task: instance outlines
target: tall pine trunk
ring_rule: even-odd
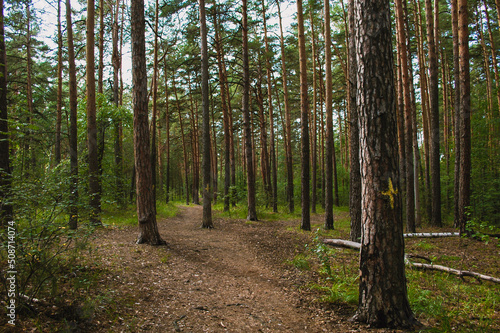
[[[272,199],[271,203],[274,213],[278,212],[277,205],[277,165],[275,144],[274,119],[273,103],[272,92],[272,71],[270,58],[271,56],[270,52],[268,36],[267,31],[266,12],[265,1],[262,1],[263,11],[264,38],[265,44],[265,54],[266,70],[267,88],[268,106],[269,118],[270,140],[270,157],[271,179]]]
[[[400,186],[399,181],[398,156],[396,134],[396,102],[394,94],[392,39],[389,0],[356,0],[354,18],[357,23],[356,35],[357,77],[357,104],[359,112],[359,121],[361,149],[360,153],[362,182],[362,232],[360,258],[359,306],[354,319],[368,324],[374,327],[412,327],[416,322],[408,302],[405,273],[403,227]]]
[[[325,90],[326,122],[326,150],[325,157],[326,161],[325,174],[325,221],[324,225],[325,229],[334,229],[333,203],[333,139],[333,121],[332,98],[333,91],[332,82],[332,75],[331,60],[332,56],[331,49],[331,38],[330,15],[330,7],[329,0],[324,0],[324,7],[325,33]]]
[[[245,141],[245,153],[247,180],[247,192],[248,214],[247,219],[251,221],[257,221],[256,204],[256,199],[255,176],[253,159],[252,138],[250,116],[250,107],[249,103],[250,93],[250,88],[248,42],[248,29],[247,6],[247,0],[243,0],[242,5],[242,35],[243,43],[242,47],[243,57],[243,95],[242,102],[243,122]]]
[[[458,39],[459,43],[460,95],[461,106],[460,109],[460,164],[459,187],[459,228],[462,235],[466,233],[466,224],[468,220],[468,216],[470,203],[471,150],[471,122],[470,118],[471,114],[470,85],[469,45],[468,14],[468,4],[466,0],[458,0]]]
[[[282,74],[284,98],[285,116],[285,146],[286,152],[285,156],[287,173],[287,178],[286,195],[290,213],[294,213],[294,205],[293,162],[291,142],[291,112],[289,102],[289,98],[287,82],[287,70],[285,56],[285,50],[282,19],[279,0],[277,0],[278,12],[280,28],[280,42],[281,52]]]
[[[66,15],[67,37],[68,54],[69,76],[70,119],[69,138],[70,166],[71,181],[70,188],[69,227],[71,229],[76,229],[78,222],[78,148],[77,125],[77,83],[74,45],[73,36],[71,5],[70,0],[66,0]]]
[[[87,142],[88,154],[89,176],[90,215],[91,224],[101,224],[100,217],[100,211],[101,207],[99,172],[97,132],[96,107],[95,67],[94,45],[95,37],[94,38],[95,24],[95,7],[94,0],[87,0],[87,22],[86,45],[86,58],[87,112]]]
[[[136,190],[137,214],[139,225],[139,235],[137,241],[138,244],[145,243],[152,245],[164,245],[165,243],[159,234],[156,219],[156,214],[153,190],[151,161],[150,156],[150,140],[148,112],[147,75],[146,67],[145,34],[144,0],[131,0],[131,32],[132,54],[132,82],[133,88],[132,95],[133,99],[134,121],[134,152],[136,176]]]
[[[311,230],[310,217],[310,158],[309,125],[308,85],[307,82],[307,59],[305,49],[305,39],[302,0],[297,0],[298,41],[299,51],[300,75],[301,117],[301,186],[302,196],[301,209],[302,207],[301,229],[306,230]]]
[[[62,113],[62,94],[63,82],[62,73],[63,69],[62,56],[62,48],[63,44],[61,22],[61,0],[58,0],[57,7],[57,25],[58,55],[57,53],[58,59],[57,76],[58,80],[57,97],[57,103],[56,126],[55,151],[55,162],[57,166],[60,163],[61,159],[61,135]]]
[[[13,208],[10,202],[11,190],[11,177],[10,154],[8,117],[7,100],[7,70],[6,55],[4,21],[4,1],[0,0],[0,226],[5,226],[11,220],[13,213]]]
[[[205,0],[199,0],[200,22],[201,47],[202,95],[202,154],[203,192],[203,205],[202,228],[213,228],[211,205],[211,199],[213,191],[211,184],[211,165],[210,152],[211,148],[210,143],[210,115],[209,92],[208,56],[208,48],[205,6]]]
[[[431,188],[431,206],[432,208],[430,220],[432,226],[442,226],[441,215],[441,197],[440,174],[440,146],[439,113],[439,98],[438,75],[437,41],[438,37],[436,34],[437,17],[439,13],[435,11],[433,16],[432,0],[425,0],[426,10],[427,32],[427,37],[429,53],[429,81],[430,103],[429,113],[430,119],[430,154],[429,158],[430,162]]]

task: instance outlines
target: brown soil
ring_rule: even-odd
[[[168,242],[168,246],[154,247],[146,245],[136,245],[134,241],[138,233],[135,227],[102,231],[96,241],[97,257],[101,259],[108,272],[100,288],[105,297],[112,297],[121,303],[97,314],[90,324],[93,332],[123,332],[136,331],[159,332],[344,332],[364,330],[362,326],[347,321],[355,309],[316,303],[317,295],[304,286],[315,278],[312,271],[300,271],[286,262],[302,251],[307,237],[286,229],[297,222],[248,222],[241,220],[215,218],[215,230],[200,229],[202,208],[198,206],[183,207],[175,218],[159,221],[159,229],[163,238]]]

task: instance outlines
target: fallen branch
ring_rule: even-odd
[[[409,262],[410,265],[414,267],[419,269],[430,270],[435,270],[449,273],[458,276],[462,278],[466,276],[474,277],[475,278],[492,282],[496,283],[500,283],[500,279],[470,271],[460,270],[455,269],[440,265],[427,264],[421,263],[413,263]]]
[[[350,248],[359,250],[361,248],[361,244],[356,242],[346,240],[336,239],[325,239],[324,238],[323,243],[329,245],[336,247]]]
[[[408,233],[404,234],[405,239],[406,238],[430,238],[449,237],[456,237],[460,236],[460,233],[456,232],[445,232],[443,233]]]
[[[407,260],[406,261],[407,265],[420,269],[435,270],[445,272],[456,275],[462,278],[468,276],[473,277],[477,279],[484,280],[496,283],[500,283],[500,279],[493,277],[470,271],[460,270],[455,269],[440,265],[427,264],[421,263],[413,263]],[[353,249],[358,250],[361,248],[361,243],[338,239],[324,239],[322,243],[335,247],[349,248]],[[421,256],[408,254],[410,255],[406,255],[407,259],[412,257],[426,260],[430,259]]]

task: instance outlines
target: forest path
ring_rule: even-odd
[[[308,283],[311,272],[302,272],[284,263],[303,250],[304,236],[287,230],[287,223],[291,226],[297,222],[248,222],[244,220],[218,218],[214,220],[215,230],[201,229],[202,206],[181,207],[177,217],[158,221],[160,233],[169,246],[155,247],[144,245],[136,245],[134,241],[138,234],[137,227],[105,231],[96,240],[99,256],[110,273],[104,282],[109,296],[122,301],[114,306],[115,320],[103,324],[100,331],[127,332],[131,331],[150,332],[345,332],[357,326],[345,321],[346,316],[312,303],[312,295],[308,288],[299,289]]]

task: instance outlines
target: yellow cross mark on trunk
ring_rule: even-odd
[[[389,187],[387,191],[382,191],[382,195],[384,195],[389,196],[391,208],[394,209],[394,196],[397,195],[398,191],[397,188],[395,191],[394,189],[391,178],[389,178]]]

